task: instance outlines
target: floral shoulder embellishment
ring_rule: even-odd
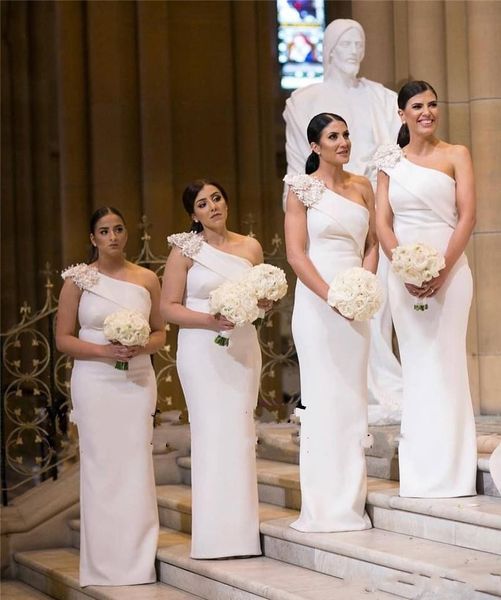
[[[291,187],[302,203],[308,208],[312,206],[318,202],[325,190],[325,184],[320,180],[305,174],[301,174],[299,175],[286,175],[283,180],[287,184]]]
[[[191,258],[196,255],[199,251],[203,242],[203,239],[201,235],[194,232],[185,232],[183,233],[179,233],[168,236],[167,241],[170,246],[175,246],[179,248],[184,256]]]
[[[64,279],[71,278],[73,281],[80,289],[85,290],[94,286],[99,281],[99,273],[96,268],[84,263],[79,263],[79,264],[71,266],[61,272],[61,277]]]
[[[376,152],[373,157],[372,163],[379,169],[386,168],[391,168],[395,167],[400,160],[403,155],[402,149],[396,144],[391,144],[387,145],[381,145]]]

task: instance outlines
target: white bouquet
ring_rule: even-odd
[[[113,343],[119,343],[125,346],[145,346],[148,342],[151,330],[150,325],[143,315],[136,311],[128,310],[124,309],[113,313],[107,316],[104,321],[103,332],[106,338]],[[128,362],[124,361],[117,361],[114,367],[120,370],[128,370]]]
[[[358,321],[362,321],[370,319],[380,308],[384,299],[384,293],[377,277],[371,272],[361,267],[353,267],[336,275],[330,285],[328,293],[328,304],[336,308],[343,316]]]
[[[398,246],[392,250],[392,260],[391,262],[393,271],[406,283],[420,287],[426,282],[439,275],[440,270],[445,267],[445,259],[436,249],[423,243],[418,243],[402,246]],[[414,309],[424,311],[429,307],[426,303],[419,302],[414,305]]]
[[[283,270],[273,265],[262,263],[249,270],[244,279],[245,282],[252,286],[258,299],[264,299],[274,301],[278,301],[286,295],[288,288],[285,273]]]
[[[281,299],[286,295],[288,287],[285,273],[281,268],[269,264],[263,263],[253,267],[245,276],[244,281],[252,287],[258,300],[267,300],[275,302]],[[259,319],[264,318],[264,310],[260,309]]]
[[[259,316],[259,310],[257,302],[257,297],[253,288],[243,280],[235,282],[225,282],[209,294],[209,312],[213,315],[219,314],[227,319],[237,327],[254,322]],[[214,340],[217,344],[228,347],[230,331],[221,331]]]

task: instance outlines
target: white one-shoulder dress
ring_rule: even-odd
[[[299,518],[291,526],[298,530],[308,532],[327,532],[368,529],[372,526],[365,510],[367,488],[366,475],[365,446],[367,438],[367,366],[369,347],[369,322],[349,321],[337,313],[324,301],[298,280],[296,286],[292,325],[292,331],[300,368],[301,400],[306,409],[300,411],[301,427],[300,456],[301,510]],[[321,277],[329,284],[337,273],[361,266],[369,223],[369,214],[366,208],[326,188],[320,180],[307,175],[286,176],[285,181],[307,208],[307,253]]]
[[[254,410],[257,403],[261,366],[261,354],[255,326],[248,325],[232,330],[229,347],[222,347],[214,342],[217,332],[206,329],[180,327],[178,336],[177,369],[188,408],[191,434],[192,519],[191,557],[198,559],[261,554],[259,524],[255,444]],[[244,258],[218,250],[207,244],[198,233],[182,233],[169,236],[168,242],[194,261],[187,274],[185,306],[195,311],[209,313],[209,293],[227,280],[239,280],[253,265]]]
[[[400,278],[390,270],[388,280],[389,299],[399,345],[403,374],[403,407],[399,447],[400,495],[408,497],[452,497],[476,494],[475,484],[477,460],[475,425],[469,386],[466,352],[466,334],[472,295],[472,275],[464,253],[457,261],[443,285],[434,297],[427,298],[428,310],[414,311],[415,298],[409,294]],[[378,150],[377,166],[389,176],[389,200],[394,216],[393,227],[400,246],[423,241],[444,255],[457,223],[456,194],[456,182],[444,172],[418,165],[406,159],[399,147],[392,145]]]
[[[129,361],[129,371],[115,370],[115,361],[104,359],[75,360],[71,377],[72,419],[78,426],[80,452],[80,585],[131,585],[156,581],[155,562],[159,527],[152,453],[153,418],[157,399],[156,379],[149,354],[135,357]],[[89,265],[80,264],[63,272],[63,278],[70,277],[82,290],[78,312],[80,339],[97,344],[109,344],[103,333],[103,322],[109,314],[125,309],[137,311],[149,320],[151,300],[148,290],[142,286],[108,277]]]

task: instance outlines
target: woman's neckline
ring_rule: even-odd
[[[456,184],[456,180],[448,174],[443,171],[439,169],[423,165],[422,165],[411,160],[407,157],[404,151],[402,151],[402,155],[405,160],[414,166],[438,173],[446,177],[455,184]]]
[[[95,268],[100,275],[112,280],[115,281],[135,286],[143,290],[147,293],[149,294],[149,290],[144,286],[140,284],[127,280],[117,278],[106,274],[101,271],[96,267],[92,267]]]
[[[219,248],[216,247],[211,244],[206,240],[202,238],[205,244],[212,249],[223,254],[230,256],[243,261],[249,264],[251,267],[254,266],[252,262],[248,259],[247,258],[234,253],[228,252]]]
[[[325,187],[325,189],[344,200],[345,201],[351,204],[359,207],[368,213],[369,212],[366,206],[351,199],[343,195],[327,186],[326,184],[321,178],[310,175],[312,178],[322,182],[322,183]]]

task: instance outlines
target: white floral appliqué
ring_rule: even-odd
[[[325,184],[320,180],[305,174],[301,174],[299,175],[286,175],[283,180],[287,184],[292,188],[294,192],[303,204],[308,208],[312,206],[318,202],[322,196],[325,190]]]
[[[389,168],[393,168],[400,160],[403,155],[402,149],[396,144],[391,144],[387,145],[381,145],[375,153],[373,157],[372,162],[378,169]]]
[[[203,242],[203,239],[201,235],[194,232],[185,232],[183,233],[179,233],[168,236],[167,241],[170,246],[175,246],[179,248],[184,256],[191,258],[196,255],[199,251]]]
[[[84,263],[79,263],[79,264],[71,266],[61,272],[62,279],[71,278],[78,287],[83,290],[93,287],[99,281],[99,273],[96,268]]]

